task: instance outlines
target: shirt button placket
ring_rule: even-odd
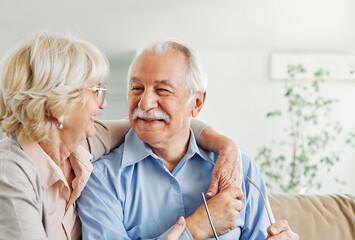
[[[177,204],[176,206],[178,209],[179,210],[175,213],[177,214],[176,219],[177,221],[180,217],[181,216],[186,216],[185,210],[184,203],[182,196],[182,193],[180,188],[179,183],[175,178],[171,176],[170,183],[173,187],[175,189],[176,193],[178,196],[176,204]]]

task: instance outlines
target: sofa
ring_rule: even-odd
[[[273,213],[276,220],[284,219],[287,220],[293,231],[299,234],[301,240],[348,240],[355,239],[355,196],[347,194],[331,194],[327,195],[301,194],[280,194],[270,193],[268,196]]]

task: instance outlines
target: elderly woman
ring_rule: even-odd
[[[106,57],[92,44],[73,37],[44,32],[33,35],[21,41],[3,58],[0,68],[0,129],[7,135],[0,142],[0,237],[7,239],[80,239],[81,227],[75,211],[75,202],[89,178],[92,170],[91,160],[95,160],[119,144],[130,127],[127,120],[103,122],[94,121],[94,118],[98,111],[106,107],[105,93],[107,89],[101,85],[108,74],[108,63]],[[220,153],[220,158],[215,167],[209,195],[214,195],[218,187],[223,188],[235,182],[240,168],[235,159],[239,157],[237,148],[232,141],[216,133],[210,127],[204,128],[204,124],[200,123],[193,128],[203,147]],[[172,232],[170,239],[176,238],[184,225],[184,219],[179,219],[176,232]]]

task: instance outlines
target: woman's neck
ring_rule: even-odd
[[[53,129],[50,133],[48,138],[45,140],[39,143],[41,147],[51,158],[58,166],[61,166],[64,162],[77,148],[80,144],[82,140],[80,139],[75,139],[75,137],[70,137],[65,134],[65,132],[57,129]]]

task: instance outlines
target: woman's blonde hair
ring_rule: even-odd
[[[57,118],[71,112],[81,99],[85,101],[84,94],[80,90],[102,82],[107,76],[109,71],[108,60],[97,47],[87,42],[74,37],[69,34],[63,35],[47,31],[34,34],[22,40],[11,49],[7,53],[0,63],[0,127],[2,131],[8,135],[17,130],[20,138],[27,138],[38,142],[47,138],[53,124],[58,124]]]

